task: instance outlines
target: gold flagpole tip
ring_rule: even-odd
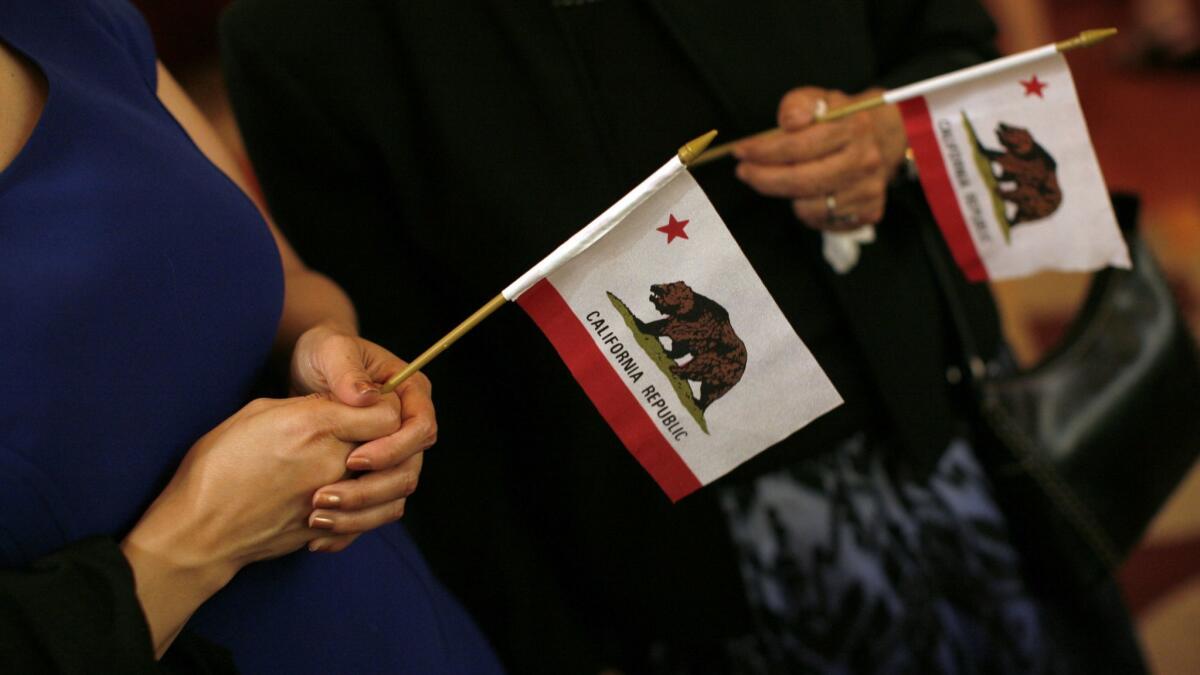
[[[684,165],[688,165],[706,150],[718,134],[717,130],[714,129],[701,136],[690,141],[682,146],[678,151],[678,157]]]
[[[1082,31],[1078,36],[1056,43],[1057,50],[1061,52],[1083,47],[1091,46],[1109,38],[1117,34],[1119,29],[1113,28],[1102,28]]]

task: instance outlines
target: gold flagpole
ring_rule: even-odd
[[[392,392],[397,386],[424,367],[434,358],[507,302],[502,293],[493,298],[424,352],[402,370],[390,378],[383,386],[381,390],[384,394]]]
[[[881,94],[873,97],[831,110],[814,118],[814,123],[829,122],[886,104],[885,95]],[[1056,42],[1055,47],[1059,53],[1093,45],[1114,35],[1118,32],[1116,28],[1086,30],[1072,38]],[[716,146],[699,156],[690,166],[697,167],[729,155],[735,146],[751,138],[761,138],[779,133],[781,129],[775,128],[764,132]]]
[[[385,394],[390,393],[401,383],[423,368],[437,356],[507,302],[507,298],[501,293],[493,298],[424,352],[398,373],[389,378],[380,390]],[[717,134],[715,129],[686,143],[678,150],[677,154],[682,164],[690,166],[699,157],[710,144]]]

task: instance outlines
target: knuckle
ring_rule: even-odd
[[[343,463],[335,453],[321,453],[323,461],[319,467],[311,471],[314,482],[326,484],[330,484],[343,480],[347,477],[347,472]],[[298,457],[297,461],[304,462],[305,466],[313,466],[313,461]]]
[[[794,105],[799,104],[810,103],[824,96],[828,93],[824,90],[816,87],[808,86],[791,89],[785,95],[782,104],[786,105],[790,104]]]
[[[783,187],[794,197],[798,197],[807,193],[807,189],[814,183],[800,173],[795,171],[790,171],[785,174],[783,182]]]
[[[360,518],[344,515],[334,518],[334,525],[330,530],[331,533],[337,535],[349,535],[363,531],[364,528]]]
[[[363,491],[356,486],[355,488],[346,490],[342,495],[342,510],[357,510],[363,508],[366,504],[367,498]]]
[[[429,377],[423,373],[419,372],[414,376],[423,389],[424,389],[428,392],[432,392],[432,382]]]
[[[306,438],[314,433],[313,423],[310,415],[304,414],[297,414],[298,411],[288,411],[291,413],[282,415],[276,420],[276,430],[279,435],[285,438]]]
[[[262,398],[256,398],[247,403],[243,408],[246,413],[251,414],[257,414],[263,412],[272,407],[272,402],[270,399]]]
[[[796,218],[802,221],[808,221],[812,214],[809,211],[802,200],[793,200],[791,204],[792,210]]]
[[[414,426],[413,435],[423,443],[430,442],[430,439],[436,439],[438,431],[436,422],[433,418],[427,417],[421,417],[408,422]]]
[[[390,508],[389,516],[391,522],[399,520],[404,516],[406,505],[406,499],[400,499],[393,502]]]
[[[349,534],[351,535],[342,535],[332,538],[329,546],[327,550],[330,552],[335,553],[343,551],[351,545],[356,540],[357,535]]]
[[[759,173],[756,164],[752,161],[740,161],[735,168],[735,173],[740,179],[753,185],[757,185]]]
[[[835,89],[825,91],[825,95],[830,105],[839,106],[846,104],[850,101],[849,96],[844,91]]]
[[[403,419],[403,412],[400,405],[385,405],[386,422],[397,430],[401,427]]]
[[[403,497],[407,497],[415,493],[419,483],[419,474],[415,472],[404,475],[401,481],[400,493]]]
[[[880,150],[874,143],[864,145],[861,156],[861,163],[864,168],[871,172],[877,171],[882,165],[882,156]]]

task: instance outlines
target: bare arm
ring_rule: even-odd
[[[276,354],[281,363],[287,364],[297,341],[305,331],[320,324],[330,325],[344,334],[357,335],[357,322],[353,306],[342,290],[328,278],[306,267],[289,243],[283,237],[259,200],[248,188],[249,183],[239,164],[206,119],[166,69],[159,63],[158,68],[158,95],[163,104],[176,118],[203,153],[253,200],[270,227],[281,256],[285,280],[285,302],[275,345]]]
[[[326,533],[309,525],[313,492],[341,478],[348,454],[361,443],[391,434],[401,423],[400,400],[388,396],[372,407],[350,407],[317,395],[301,398],[254,401],[200,439],[189,451],[173,478],[120,545],[133,570],[136,592],[146,617],[156,654],[161,657],[194,611],[227,583],[240,568],[252,562],[283,555]]]
[[[158,69],[158,96],[205,155],[252,199],[271,229],[281,257],[285,280],[285,300],[274,349],[279,364],[288,371],[293,394],[331,392],[337,401],[354,406],[371,406],[380,400],[379,384],[407,365],[389,351],[358,336],[356,316],[352,304],[340,287],[327,277],[308,268],[275,225],[256,195],[247,190],[249,183],[240,166],[208,121],[160,62]],[[350,470],[370,472],[355,479],[339,481],[322,491],[312,506],[319,509],[313,521],[333,533],[312,543],[313,550],[337,552],[349,545],[359,533],[397,519],[404,510],[405,500],[415,489],[422,464],[421,453],[436,441],[436,418],[430,396],[431,384],[422,374],[403,384],[395,393],[404,405],[403,429],[357,449],[347,466]]]
[[[35,129],[47,98],[47,84],[35,68],[19,55],[0,42],[0,170],[5,169],[16,157]]]

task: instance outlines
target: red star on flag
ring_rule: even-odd
[[[678,220],[672,213],[669,217],[669,223],[655,229],[668,235],[667,244],[671,243],[676,238],[689,239],[684,230],[685,226],[691,221],[687,220]]]
[[[1025,96],[1035,95],[1044,99],[1043,91],[1048,85],[1048,84],[1039,80],[1036,74],[1029,80],[1021,80],[1020,83],[1025,89]]]

